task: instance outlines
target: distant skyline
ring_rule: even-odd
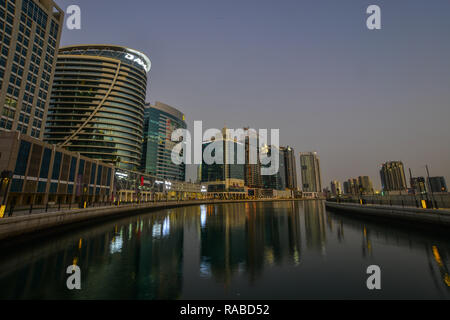
[[[147,100],[153,103],[157,100],[176,107],[186,115],[188,128],[192,128],[193,121],[202,120],[206,128],[231,127],[280,128],[280,144],[294,147],[299,172],[299,152],[317,151],[321,161],[323,186],[328,186],[332,180],[344,181],[353,177],[369,175],[376,189],[380,188],[379,168],[382,163],[393,160],[403,161],[409,181],[408,168],[417,176],[426,176],[425,164],[429,165],[431,176],[450,177],[450,150],[448,143],[450,136],[450,41],[450,2],[446,0],[353,1],[311,0],[258,1],[136,0],[126,2],[115,0],[54,0],[64,11],[69,5],[78,4],[82,11],[82,30],[63,30],[61,46],[85,43],[103,43],[123,45],[142,51],[152,59]],[[382,12],[382,30],[370,31],[366,28],[366,8],[372,4],[380,5]]]

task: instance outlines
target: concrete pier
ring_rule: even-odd
[[[393,219],[401,221],[417,223],[424,223],[438,225],[442,227],[450,227],[450,210],[434,209],[423,209],[411,207],[376,205],[363,205],[351,203],[339,203],[326,201],[326,209],[334,210],[343,213],[355,214],[368,217],[376,217],[388,219]]]

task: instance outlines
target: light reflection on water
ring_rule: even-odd
[[[10,251],[2,249],[0,258],[0,299],[248,299],[354,298],[450,298],[449,265],[450,239],[448,235],[393,226],[389,223],[376,223],[327,212],[320,201],[296,202],[248,203],[186,207],[120,219],[65,233],[56,237],[42,239]],[[70,291],[65,288],[67,267],[75,262],[82,270],[82,291]],[[373,264],[380,265],[382,272],[382,291],[373,292],[366,289],[366,268]]]

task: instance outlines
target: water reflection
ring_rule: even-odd
[[[327,212],[320,201],[300,202],[247,203],[218,205],[207,205],[166,210],[104,223],[42,240],[14,250],[2,249],[0,264],[0,299],[144,299],[273,298],[450,298],[449,255],[449,236],[412,230],[348,217]],[[365,268],[371,264],[379,264],[383,271],[383,290],[376,295],[365,287]],[[82,291],[70,291],[65,288],[67,265],[76,264],[82,269]]]

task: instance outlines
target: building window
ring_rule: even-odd
[[[21,140],[18,156],[14,173],[16,175],[25,176],[26,171],[28,162],[29,155],[31,147],[31,143],[23,140]]]
[[[40,193],[44,193],[46,192],[46,188],[47,184],[46,182],[39,182],[38,184],[38,188],[37,192]]]
[[[19,193],[22,192],[23,186],[23,182],[25,182],[21,179],[13,179],[12,182],[10,192],[15,192]]]
[[[47,178],[48,178],[49,169],[51,157],[52,152],[51,149],[46,148],[44,151],[44,153],[40,171],[40,178],[46,179]]]
[[[53,194],[57,193],[57,189],[58,185],[57,183],[52,183],[51,182],[50,187],[49,193],[52,194]]]
[[[59,180],[61,163],[62,157],[62,156],[61,152],[56,152],[54,162],[52,174],[52,180]]]
[[[72,156],[71,163],[69,178],[69,182],[74,182],[76,166],[77,162],[77,158],[73,157]]]

